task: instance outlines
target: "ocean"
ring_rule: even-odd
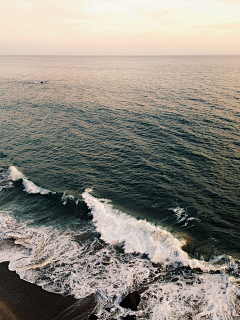
[[[240,56],[153,56],[131,57],[43,56],[0,56],[0,111],[1,115],[0,174],[0,262],[9,261],[9,269],[16,272],[23,280],[36,284],[47,291],[69,295],[79,299],[95,294],[97,298],[96,314],[99,319],[122,319],[128,315],[139,319],[218,319],[240,319],[240,165]],[[124,297],[135,291],[140,292],[141,299],[137,310],[126,309],[120,305]]]

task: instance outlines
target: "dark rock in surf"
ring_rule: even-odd
[[[96,315],[92,314],[87,318],[90,320],[97,320],[98,318]]]
[[[138,291],[133,291],[135,292],[130,293],[124,298],[120,304],[121,307],[128,308],[134,311],[137,311],[137,308],[140,302],[140,295]]]

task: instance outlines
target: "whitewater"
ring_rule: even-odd
[[[83,298],[93,293],[97,293],[98,300],[97,314],[100,319],[106,319],[113,316],[118,319],[129,314],[133,314],[140,318],[144,317],[152,319],[182,319],[188,314],[195,319],[229,319],[229,313],[234,317],[238,316],[238,297],[240,292],[236,284],[238,280],[227,271],[231,269],[232,274],[238,270],[238,264],[230,257],[225,257],[225,264],[221,263],[224,257],[216,257],[212,261],[206,262],[195,259],[189,258],[187,253],[182,250],[184,239],[179,239],[163,228],[154,225],[144,220],[138,220],[114,208],[109,200],[93,197],[91,189],[85,189],[82,197],[91,211],[92,219],[89,225],[77,230],[62,229],[42,226],[38,227],[31,226],[32,222],[25,223],[16,219],[11,211],[1,211],[0,220],[1,247],[0,262],[10,261],[9,269],[18,273],[22,279],[38,285],[49,291],[64,294],[71,294],[78,299]],[[21,181],[24,192],[30,195],[37,194],[44,196],[54,192],[37,186],[12,165],[4,175],[4,188],[14,188],[14,183]],[[144,288],[141,298],[141,303],[138,311],[125,310],[119,304],[127,293]],[[83,238],[85,233],[95,232],[99,233],[100,237],[94,236],[91,240]]]

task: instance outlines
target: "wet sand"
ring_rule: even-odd
[[[81,300],[77,300],[70,296],[64,297],[60,294],[56,294],[45,291],[40,287],[34,284],[31,284],[20,279],[16,273],[8,270],[8,262],[0,263],[0,320],[49,320],[53,319],[58,320],[69,320],[73,319],[83,320],[87,319],[90,314],[94,313],[94,309],[96,305],[96,300],[94,294]]]

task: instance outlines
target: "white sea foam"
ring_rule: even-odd
[[[24,178],[24,175],[14,166],[10,166],[8,170],[9,172],[9,178],[13,181],[17,181]]]
[[[40,194],[44,195],[47,194],[52,193],[51,191],[44,188],[40,187],[36,185],[31,181],[26,178],[15,166],[10,166],[8,170],[9,174],[9,178],[13,181],[17,181],[21,179],[22,179],[24,188],[24,191],[30,194]]]
[[[182,222],[182,221],[186,220],[187,216],[186,212],[184,208],[176,207],[177,208],[173,208],[169,209],[171,210],[176,214],[178,222]]]
[[[229,277],[225,274],[205,274],[199,275],[190,281],[186,281],[183,277],[179,277],[178,281],[174,282],[168,281],[157,281],[149,287],[149,289],[142,295],[142,307],[152,320],[158,320],[162,319],[166,320],[181,319],[203,319],[222,320],[237,319],[239,316],[237,297],[239,290],[231,282]]]
[[[194,259],[190,259],[187,255],[181,248],[183,242],[177,239],[170,233],[145,221],[138,220],[120,211],[113,208],[109,201],[102,199],[98,199],[91,195],[91,190],[87,189],[82,195],[93,215],[93,222],[102,239],[110,244],[122,243],[126,253],[132,253],[136,252],[148,254],[150,260],[166,266],[166,269],[156,273],[149,266],[149,279],[148,288],[142,295],[142,302],[136,315],[156,320],[185,319],[192,316],[192,319],[203,319],[226,320],[238,315],[238,307],[237,296],[240,293],[238,288],[233,284],[235,282],[224,271],[213,275],[207,271],[212,270],[216,270],[214,265]],[[196,274],[192,271],[187,276],[188,269],[171,267],[173,271],[167,271],[169,265],[174,266],[176,262],[181,262],[181,265],[196,267],[200,267],[204,272],[200,274]],[[104,319],[108,316],[102,308],[99,314],[100,319]],[[126,311],[121,308],[121,315],[126,315]],[[184,212],[183,210],[179,212],[179,218]]]
[[[93,239],[90,244],[88,241],[80,243],[73,240],[75,236],[87,231],[82,229],[77,233],[73,233],[69,230],[64,232],[50,227],[29,227],[24,223],[18,221],[9,214],[5,212],[0,214],[0,239],[2,242],[0,253],[0,262],[6,261],[10,261],[9,269],[14,270],[19,274],[22,279],[39,285],[49,291],[72,294],[77,298],[81,298],[93,293],[97,292],[101,298],[102,304],[111,303],[117,305],[122,295],[133,287],[138,285],[148,279],[153,269],[149,261],[131,256],[122,255],[119,257],[117,252],[110,246],[102,245],[97,238]],[[112,300],[115,295],[118,299]]]
[[[124,243],[124,248],[126,253],[138,253],[147,254],[151,261],[157,263],[166,264],[180,262],[185,265],[193,267],[199,266],[200,262],[195,259],[189,259],[187,253],[180,248],[185,244],[185,242],[176,238],[169,232],[158,226],[155,226],[145,220],[138,220],[118,210],[114,209],[112,205],[106,200],[101,201],[90,194],[91,190],[89,189],[82,194],[83,198],[93,214],[93,222],[96,227],[97,231],[101,234],[101,238],[109,244]],[[201,262],[201,267],[203,267],[204,262]]]
[[[73,201],[74,200],[74,196],[70,195],[68,195],[65,193],[64,192],[61,198],[61,202],[62,200],[63,205],[66,205],[68,201],[69,200]],[[76,200],[75,202],[77,206],[79,200]]]
[[[10,261],[9,269],[17,272],[22,279],[42,286],[45,290],[73,295],[77,298],[81,298],[93,293],[98,293],[98,318],[103,320],[109,318],[120,319],[128,314],[135,314],[141,318],[147,318],[155,320],[186,319],[191,316],[195,320],[203,319],[226,320],[232,318],[237,314],[237,304],[235,300],[240,291],[232,283],[228,275],[223,272],[219,274],[211,274],[207,272],[200,274],[187,274],[189,269],[174,269],[172,264],[170,272],[166,269],[153,266],[149,259],[145,259],[135,255],[118,252],[114,246],[103,243],[96,237],[85,241],[80,237],[86,233],[93,232],[94,228],[90,221],[88,228],[84,227],[77,231],[66,230],[62,231],[52,227],[32,227],[23,222],[18,221],[8,212],[1,212],[0,217],[0,240],[1,244],[0,257],[0,262]],[[115,229],[117,225],[115,219],[120,219],[119,227],[123,228],[122,222],[125,221],[127,230],[136,233],[135,228],[127,215],[117,212],[105,201],[95,200],[113,212],[117,216],[108,215],[109,220],[108,224],[113,227],[114,241],[118,238]],[[132,311],[120,307],[119,303],[127,293],[138,289],[143,286],[147,287],[141,296],[141,301],[138,311]],[[152,228],[147,228],[140,231],[138,241],[146,241],[146,236],[151,237]],[[131,246],[135,246],[135,240],[129,235]],[[105,309],[106,305],[111,308],[110,312]],[[86,191],[85,196],[89,198],[90,194]],[[164,235],[157,240],[165,240]],[[139,226],[143,229],[144,221]],[[81,240],[75,241],[76,236]],[[145,232],[145,239],[141,234]]]
[[[175,208],[171,208],[168,210],[172,210],[175,213],[177,220],[178,223],[180,223],[184,222],[184,225],[182,226],[187,227],[189,225],[190,221],[199,222],[200,222],[199,218],[195,217],[189,217],[188,213],[187,212],[184,208],[176,207]]]

